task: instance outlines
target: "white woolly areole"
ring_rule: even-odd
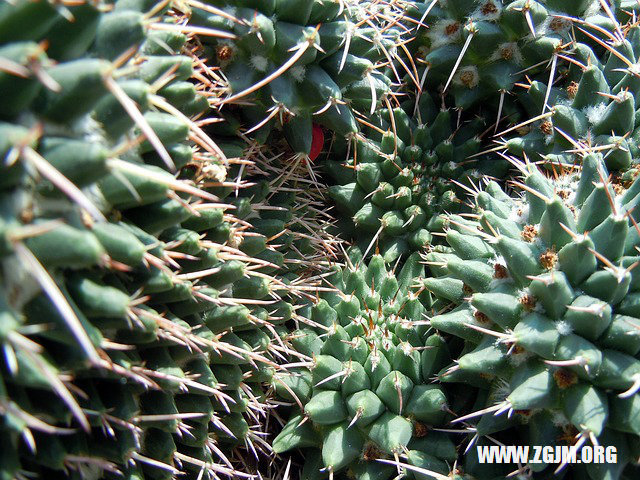
[[[480,179],[484,177],[484,176],[479,170],[475,169],[472,169],[468,171],[467,175],[469,178],[476,179]]]
[[[523,63],[523,57],[521,52],[516,42],[506,42],[499,45],[490,58],[490,60],[494,61],[505,60],[509,60],[514,63],[520,65]]]
[[[477,19],[479,20],[494,21],[499,19],[502,9],[502,4],[493,0],[486,0],[481,3],[471,15],[471,18]]]
[[[538,34],[538,36],[550,34],[556,34],[569,31],[572,25],[571,21],[567,19],[558,17],[551,14],[544,21],[539,27],[536,27],[536,31]]]
[[[374,350],[369,356],[369,358],[371,363],[371,367],[372,371],[375,371],[380,362],[380,352],[376,350]]]
[[[574,204],[574,200],[576,195],[579,184],[580,175],[572,174],[568,174],[564,175],[559,175],[556,180],[554,189],[556,193],[562,192],[565,194],[561,197],[563,204],[570,206]],[[574,214],[575,217],[575,211]]]
[[[268,61],[266,57],[259,55],[252,55],[250,58],[250,62],[254,69],[261,72],[265,72],[267,70],[268,66]]]
[[[576,197],[577,193],[575,189],[572,189],[569,194],[565,200],[565,203],[568,205],[573,205]],[[574,214],[574,217],[577,217],[577,211],[572,213]]]
[[[579,175],[567,175],[562,177],[563,181],[563,185],[565,186],[565,190],[569,192],[568,196],[564,200],[565,205],[573,205],[576,197],[580,179]],[[573,213],[577,216],[577,211]]]
[[[477,67],[470,65],[461,68],[457,71],[453,79],[453,84],[461,85],[470,89],[476,87],[479,82],[479,75]]]
[[[353,323],[357,325],[367,326],[368,324],[368,319],[366,319],[360,314],[359,314],[355,317],[353,317]],[[372,338],[373,334],[373,332],[374,331],[365,329],[366,333],[364,338],[368,339]]]
[[[289,69],[289,71],[294,80],[299,83],[303,81],[305,77],[306,73],[306,67],[297,65]]]
[[[489,259],[488,263],[491,267],[495,268],[496,265],[501,265],[507,273],[507,277],[503,278],[493,278],[490,283],[490,289],[495,289],[501,285],[513,283],[513,280],[507,268],[505,258],[501,255],[497,255]]]
[[[534,307],[533,308],[533,312],[540,313],[544,314],[545,312],[543,305],[536,299],[536,302]],[[532,294],[530,293],[528,289],[527,290],[527,291],[530,297],[535,298],[537,298]]]
[[[513,207],[509,213],[508,219],[520,225],[524,225],[528,224],[529,210],[529,204],[519,200],[515,202]]]
[[[595,124],[599,122],[602,118],[606,110],[606,104],[602,103],[598,103],[597,105],[591,106],[586,107],[583,111],[587,118],[590,124]]]
[[[414,347],[408,342],[402,342],[401,345],[401,349],[404,355],[408,356],[414,351]]]
[[[560,335],[566,336],[571,334],[573,332],[573,328],[572,327],[567,321],[563,320],[560,320],[556,322],[556,329]]]
[[[525,363],[529,359],[533,357],[533,354],[525,350],[520,351],[522,352],[516,353],[511,353],[508,358],[510,364],[514,366],[519,366]]]
[[[495,265],[500,265],[505,268],[506,268],[506,262],[503,256],[501,255],[495,255],[495,256],[489,259],[488,260],[489,265],[493,267],[495,267]]]
[[[458,21],[451,19],[445,19],[439,21],[432,25],[427,35],[431,40],[431,48],[433,49],[448,44],[456,42],[461,36],[463,27]]]
[[[561,411],[557,410],[552,410],[551,415],[551,420],[554,426],[559,427],[565,427],[569,425],[570,423],[566,417]]]
[[[516,293],[517,295],[518,300],[521,301],[526,297],[528,296],[532,296],[528,289],[527,287],[518,289]],[[536,307],[538,302],[536,300]]]

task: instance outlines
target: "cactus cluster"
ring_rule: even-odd
[[[442,382],[469,382],[480,390],[475,412],[460,417],[454,422],[473,422],[473,439],[508,432],[509,442],[527,445],[556,445],[568,440],[579,445],[589,442],[618,446],[618,465],[585,465],[588,478],[615,478],[634,457],[638,431],[634,418],[640,379],[636,281],[637,250],[640,234],[633,212],[640,182],[635,181],[628,187],[611,183],[601,154],[589,154],[583,159],[581,170],[560,172],[555,179],[546,177],[534,166],[515,162],[524,177],[517,185],[524,192],[518,196],[507,196],[495,182],[474,193],[476,210],[471,218],[450,217],[446,247],[436,247],[425,256],[434,276],[423,280],[423,288],[452,303],[449,311],[430,317],[430,326],[465,340],[461,355],[438,375]],[[528,466],[536,472],[546,468],[547,464]]]
[[[640,247],[638,166],[640,126],[636,120],[640,43],[637,0],[13,0],[0,3],[0,424],[0,480],[47,478],[207,479],[228,478],[364,480],[550,478],[629,479],[637,475],[640,452]],[[616,465],[488,465],[479,463],[474,445],[616,445]]]
[[[324,209],[323,196],[315,186],[321,187],[314,177],[307,178],[308,172],[313,172],[295,156],[281,159],[270,156],[259,155],[246,178],[252,185],[240,191],[238,203],[250,205],[249,214],[245,219],[251,223],[255,232],[268,239],[276,246],[277,254],[270,261],[278,266],[278,273],[294,290],[301,278],[310,281],[310,274],[316,274],[329,268],[332,260],[338,257],[340,241],[331,234],[329,230],[333,222],[332,216]],[[246,251],[242,243],[239,247]]]

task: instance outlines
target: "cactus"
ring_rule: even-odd
[[[440,335],[433,335],[420,319],[426,310],[409,288],[424,269],[417,254],[412,255],[396,275],[380,255],[373,256],[366,267],[360,250],[351,249],[346,267],[336,270],[330,278],[337,291],[324,292],[316,301],[298,312],[300,327],[284,337],[298,353],[296,357],[308,360],[292,364],[288,371],[275,373],[273,384],[275,393],[292,404],[289,420],[273,442],[274,452],[282,453],[294,448],[303,448],[307,451],[308,478],[331,478],[344,472],[351,477],[364,479],[381,468],[378,478],[393,478],[396,474],[393,468],[381,466],[376,459],[406,457],[409,466],[427,467],[444,475],[450,471],[444,460],[455,459],[455,450],[449,438],[437,432],[429,432],[429,427],[444,424],[449,418],[447,398],[440,387],[430,384],[430,377],[449,360],[447,347]]]
[[[496,135],[497,146],[487,149],[484,153],[497,151],[521,157],[525,155],[531,160],[560,165],[574,163],[586,149],[592,148],[605,153],[606,165],[614,174],[622,174],[633,165],[633,157],[637,155],[635,115],[635,84],[632,80],[636,54],[634,49],[637,26],[628,20],[622,10],[614,9],[611,16],[586,5],[576,2],[575,11],[568,16],[557,16],[546,22],[547,28],[534,43],[541,43],[546,35],[560,46],[549,51],[546,60],[549,68],[542,72],[528,71],[527,81],[522,81],[511,91],[512,103],[509,107],[510,124]],[[534,1],[528,11],[533,19],[536,8]],[[512,2],[504,11],[516,8],[521,2]],[[577,29],[577,34],[567,37],[570,29]],[[585,14],[580,8],[588,8]]]
[[[265,400],[262,383],[271,379],[275,368],[271,355],[272,324],[289,321],[292,309],[287,300],[260,300],[269,283],[280,285],[283,298],[290,289],[270,276],[273,264],[260,258],[269,245],[245,253],[237,248],[246,227],[206,182],[224,182],[230,163],[222,148],[191,119],[208,109],[206,85],[188,81],[208,74],[184,46],[190,29],[163,14],[155,1],[121,1],[61,7],[44,0],[15,2],[0,6],[1,55],[12,67],[0,73],[0,80],[9,100],[1,106],[3,238],[2,263],[2,347],[0,409],[2,439],[2,478],[20,478],[24,472],[56,476],[102,477],[120,473],[128,477],[162,478],[248,475],[239,451],[264,451],[264,414],[257,414]],[[51,47],[46,53],[37,41],[44,38]],[[20,21],[23,33],[18,36],[13,26]],[[69,14],[86,23],[71,24]],[[184,15],[174,4],[173,18]]]
[[[249,214],[242,218],[252,224],[254,232],[261,235],[263,239],[268,239],[276,247],[272,257],[264,257],[278,266],[278,275],[282,277],[294,291],[301,280],[327,270],[340,255],[339,246],[341,242],[329,232],[334,220],[324,207],[324,199],[321,193],[322,185],[318,183],[314,169],[309,163],[295,155],[288,157],[271,156],[268,151],[263,151],[261,155],[255,155],[254,166],[247,169],[246,181],[256,184],[239,191],[238,199],[230,203],[237,205],[250,205]],[[257,237],[247,238],[245,244],[240,243],[239,248],[248,253],[253,251],[255,242],[264,242]]]
[[[542,81],[533,81],[526,85],[527,91],[522,96],[522,103],[529,119],[506,130],[502,135],[517,130],[518,136],[505,136],[497,148],[518,156],[526,155],[533,160],[543,159],[550,164],[573,164],[585,148],[592,148],[605,153],[606,166],[613,171],[623,173],[631,167],[638,152],[637,139],[637,127],[635,123],[635,91],[624,74],[619,81],[605,66],[612,62],[611,57],[618,59],[616,54],[626,58],[620,53],[607,53],[608,58],[601,63],[592,51],[584,44],[578,44],[572,53],[576,57],[583,54],[584,58],[574,59],[560,86],[551,88]]]
[[[0,4],[0,203],[2,240],[0,244],[0,478],[129,478],[357,478],[503,478],[508,467],[481,465],[461,448],[491,442],[541,444],[598,442],[619,447],[618,464],[571,466],[571,478],[631,478],[638,453],[637,391],[640,387],[636,270],[640,233],[636,218],[638,135],[636,107],[639,6],[635,0],[609,2],[548,0],[388,2],[345,0],[101,0],[82,2],[16,0]],[[306,462],[300,473],[290,470],[284,454],[301,448]],[[530,464],[517,474],[546,479],[553,468]],[[504,179],[525,192],[508,196],[497,182]],[[506,176],[511,165],[522,173],[522,183]],[[452,435],[450,420],[465,427]],[[425,277],[421,253],[432,274]]]
[[[484,109],[499,121],[502,114],[519,105],[508,96],[524,76],[540,74],[550,66],[551,79],[557,78],[555,69],[560,55],[571,56],[576,40],[597,49],[599,57],[602,49],[594,36],[604,41],[614,39],[614,34],[602,39],[603,32],[616,32],[620,37],[625,29],[620,25],[628,20],[638,6],[616,3],[605,10],[599,2],[585,1],[568,2],[525,0],[504,2],[496,0],[480,0],[465,2],[445,0],[428,2],[412,2],[407,8],[407,16],[422,23],[416,29],[414,41],[410,45],[423,89],[439,89],[453,97],[456,107],[464,109]]]
[[[456,124],[457,116],[449,109],[437,109],[429,95],[423,95],[416,106],[423,123],[416,124],[402,107],[391,110],[383,109],[371,122],[372,126],[351,144],[343,146],[350,155],[347,161],[335,160],[327,161],[327,169],[338,184],[329,188],[329,193],[344,218],[342,232],[348,238],[358,237],[366,256],[377,243],[384,258],[388,261],[419,251],[433,240],[432,234],[442,230],[439,215],[444,212],[458,212],[464,209],[461,199],[464,190],[457,185],[479,180],[481,171],[488,172],[491,167],[496,177],[505,174],[499,161],[486,162],[460,161],[479,152],[481,144],[481,136],[486,127],[479,118],[460,125]],[[341,158],[342,152],[335,145],[330,158]],[[361,233],[366,231],[369,235],[362,237]]]
[[[465,346],[457,361],[439,373],[442,382],[469,382],[481,389],[475,412],[458,417],[454,422],[478,421],[473,427],[474,439],[503,432],[511,443],[555,445],[566,437],[579,445],[595,442],[618,445],[634,440],[640,432],[621,420],[632,410],[640,383],[636,355],[635,268],[639,233],[633,211],[638,181],[626,186],[610,182],[603,157],[598,153],[584,156],[581,168],[558,172],[555,178],[546,177],[535,166],[512,160],[522,173],[521,195],[507,196],[494,181],[474,193],[475,214],[470,219],[448,216],[447,247],[436,247],[426,255],[433,277],[422,280],[423,288],[452,304],[450,311],[430,317],[430,326],[465,340]],[[632,459],[625,449],[616,466],[601,467],[615,479]],[[590,478],[601,478],[597,466],[583,466]],[[547,468],[547,464],[527,466],[536,472]]]
[[[313,124],[319,124],[341,136],[352,135],[360,131],[357,116],[372,113],[383,104],[391,89],[392,78],[400,82],[400,44],[406,31],[396,24],[403,12],[395,12],[389,17],[384,7],[376,2],[346,2],[334,0],[315,0],[252,2],[224,0],[216,8],[193,4],[189,24],[199,28],[212,28],[226,33],[226,37],[211,37],[205,41],[204,52],[209,63],[221,69],[226,79],[221,86],[229,93],[219,101],[221,105],[239,105],[235,111],[224,111],[225,128],[240,128],[264,143],[273,128],[281,129],[294,152],[304,156],[310,155]]]

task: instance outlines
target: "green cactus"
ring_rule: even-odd
[[[45,476],[109,476],[119,472],[130,478],[196,478],[203,473],[234,477],[250,470],[240,460],[246,448],[263,451],[264,420],[257,412],[266,398],[262,384],[271,380],[274,370],[271,340],[276,334],[273,325],[288,321],[292,314],[284,281],[269,276],[274,272],[269,243],[254,245],[249,254],[236,248],[244,243],[246,225],[232,214],[234,205],[227,205],[213,192],[224,181],[230,164],[223,149],[191,119],[208,109],[204,83],[191,83],[189,79],[206,75],[184,48],[189,30],[174,19],[182,14],[176,5],[164,5],[160,13],[156,1],[121,1],[63,7],[43,0],[35,2],[14,2],[0,7],[1,54],[13,67],[0,75],[0,80],[9,100],[0,107],[2,159],[2,313],[0,342],[6,354],[0,363],[0,414],[3,451],[2,478],[20,478],[23,471]],[[174,6],[173,17],[152,18]],[[277,302],[264,297],[275,290],[281,292]],[[14,24],[19,21],[26,34],[16,35]],[[41,38],[51,46],[51,52],[43,52]],[[88,24],[71,25],[73,19]]]
[[[228,97],[220,99],[220,104],[238,104],[240,108],[221,112],[229,128],[241,128],[263,142],[274,128],[281,128],[293,151],[303,156],[311,154],[312,124],[317,123],[342,136],[356,134],[360,128],[355,114],[371,113],[383,104],[391,89],[391,77],[399,81],[400,44],[407,29],[402,28],[386,15],[385,7],[374,2],[346,2],[335,0],[309,0],[266,2],[248,2],[228,0],[218,3],[216,10],[200,5],[192,6],[190,25],[226,32],[227,38],[203,37],[205,58],[224,72]]]
[[[526,155],[533,160],[543,159],[550,164],[572,164],[587,145],[605,153],[605,163],[610,170],[623,173],[634,165],[633,159],[638,153],[635,119],[635,89],[612,82],[607,77],[605,67],[597,64],[597,58],[590,50],[584,63],[578,67],[573,65],[565,82],[566,88],[549,88],[542,81],[532,81],[527,87],[527,93],[522,96],[522,104],[532,118],[510,129],[517,129],[519,136],[505,137],[499,144],[509,153],[519,156]],[[589,48],[579,43],[574,53],[580,53],[580,47]],[[548,108],[544,107],[546,97]],[[608,56],[617,58],[614,54]]]
[[[382,255],[388,261],[419,251],[433,240],[433,232],[440,232],[442,227],[439,215],[444,212],[458,212],[465,209],[461,199],[464,190],[458,185],[479,181],[482,172],[491,169],[496,176],[502,176],[505,170],[499,160],[490,164],[483,161],[460,161],[480,152],[481,136],[485,128],[480,118],[457,126],[455,113],[448,109],[438,110],[429,95],[423,95],[416,106],[424,123],[415,123],[404,109],[399,107],[392,110],[382,109],[364,136],[343,147],[350,154],[347,161],[329,160],[326,167],[338,185],[330,186],[329,193],[344,218],[342,229],[346,237],[356,237],[366,256],[377,242]],[[340,158],[344,153],[334,147],[331,158]],[[362,237],[360,232],[367,232],[368,236]]]
[[[627,22],[638,6],[616,3],[608,10],[614,15],[610,18],[599,2],[585,1],[568,2],[521,0],[504,2],[495,0],[479,0],[466,2],[438,0],[431,2],[409,2],[406,15],[414,20],[423,22],[422,26],[417,27],[411,53],[415,58],[422,84],[431,89],[440,88],[453,96],[456,107],[466,109],[483,107],[482,102],[486,102],[498,121],[503,114],[519,104],[510,100],[510,94],[525,72],[529,76],[542,72],[552,63],[551,74],[553,78],[558,53],[567,55],[576,40],[597,49],[600,57],[602,48],[592,37],[601,37],[603,31],[613,32],[617,28],[622,36],[621,23]],[[577,25],[581,30],[573,31]]]
[[[311,479],[344,474],[364,479],[380,468],[379,478],[393,478],[395,470],[382,468],[375,460],[408,455],[407,462],[414,466],[430,465],[432,469],[446,475],[450,471],[445,460],[452,460],[456,453],[451,440],[437,432],[427,433],[429,426],[442,425],[450,418],[447,399],[442,388],[430,384],[430,377],[450,360],[447,347],[440,335],[432,335],[421,319],[425,308],[411,290],[414,279],[424,271],[417,253],[410,257],[400,272],[395,273],[380,255],[375,255],[365,267],[361,251],[351,249],[347,267],[335,272],[331,279],[338,292],[327,292],[311,306],[300,311],[300,327],[285,338],[302,357],[311,360],[274,376],[273,387],[277,395],[293,403],[290,419],[273,443],[275,453],[282,453],[294,448],[305,448],[310,459],[320,454],[317,470],[308,472]]]
[[[516,110],[510,112],[512,119],[509,126],[496,135],[498,146],[485,151],[501,151],[520,157],[525,155],[533,161],[542,160],[549,164],[562,165],[577,162],[587,147],[605,154],[606,165],[613,173],[623,173],[633,165],[633,158],[637,155],[635,115],[635,97],[636,89],[633,72],[636,64],[636,26],[617,4],[611,11],[611,18],[595,4],[590,6],[587,2],[575,2],[575,6],[567,3],[568,16],[555,16],[545,28],[558,31],[548,34],[563,45],[551,51],[547,57],[549,69],[539,73],[529,71],[527,81],[517,84],[525,91],[514,90]],[[547,5],[550,11],[559,7],[553,1],[553,6]],[[514,1],[506,10],[520,3]],[[533,1],[528,12],[533,14]],[[542,42],[543,34],[535,43]],[[568,33],[577,29],[574,35]]]
[[[629,424],[620,425],[621,409],[632,408],[639,384],[634,305],[636,247],[639,238],[633,211],[638,181],[627,187],[609,182],[604,160],[598,153],[584,156],[581,170],[560,172],[556,178],[545,177],[535,166],[514,162],[522,172],[522,195],[509,197],[493,181],[474,195],[475,213],[472,221],[451,215],[446,236],[448,247],[435,247],[426,257],[434,277],[423,279],[423,288],[452,303],[452,310],[430,317],[432,328],[464,339],[466,346],[454,364],[440,371],[439,377],[442,382],[467,382],[475,375],[481,375],[483,381],[474,383],[481,391],[476,411],[453,421],[478,421],[473,427],[474,439],[503,432],[511,444],[556,445],[567,434],[578,444],[597,441],[617,445],[639,435]],[[619,478],[624,468],[632,459],[627,452],[618,457],[618,465],[599,466],[612,478]],[[590,478],[601,478],[597,466],[584,466]],[[536,473],[548,465],[528,465]]]
[[[618,464],[571,466],[571,478],[631,478],[638,454],[639,314],[636,274],[640,236],[634,208],[638,202],[636,105],[639,8],[636,1],[499,1],[213,0],[206,1],[106,0],[79,2],[16,0],[0,4],[0,316],[0,478],[97,478],[283,478],[285,452],[302,448],[305,465],[292,479],[505,478],[508,466],[482,465],[462,448],[491,442],[541,444],[597,442],[618,447]],[[520,170],[522,195],[506,195],[499,184],[511,164]],[[554,467],[528,465],[518,474],[547,479]],[[505,154],[543,163],[544,173]],[[345,258],[342,241],[357,244]],[[501,130],[495,146],[486,135]],[[465,427],[452,435],[451,420]],[[333,221],[328,196],[338,208]],[[324,148],[328,159],[313,163]],[[424,278],[424,259],[433,276]],[[464,190],[474,193],[467,206]]]

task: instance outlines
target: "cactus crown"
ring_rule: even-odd
[[[442,459],[450,459],[451,449],[442,448],[440,460],[419,446],[429,426],[440,425],[448,418],[446,395],[438,386],[430,385],[430,376],[448,361],[446,345],[440,336],[431,334],[420,319],[425,311],[418,297],[410,291],[413,281],[423,270],[417,254],[412,255],[397,275],[380,255],[374,255],[365,267],[360,250],[351,250],[347,267],[336,272],[331,279],[337,291],[328,294],[307,309],[308,325],[292,333],[288,339],[296,350],[312,359],[307,368],[298,368],[276,376],[275,391],[295,404],[291,418],[274,442],[275,452],[282,452],[295,447],[312,448],[311,458],[320,453],[317,464],[329,475],[345,470],[362,479],[379,467],[376,459],[395,458],[408,452],[408,463],[420,466],[429,464],[442,473],[449,471]],[[392,478],[394,469],[384,470],[383,478]],[[436,435],[432,442],[447,444],[447,440]]]

